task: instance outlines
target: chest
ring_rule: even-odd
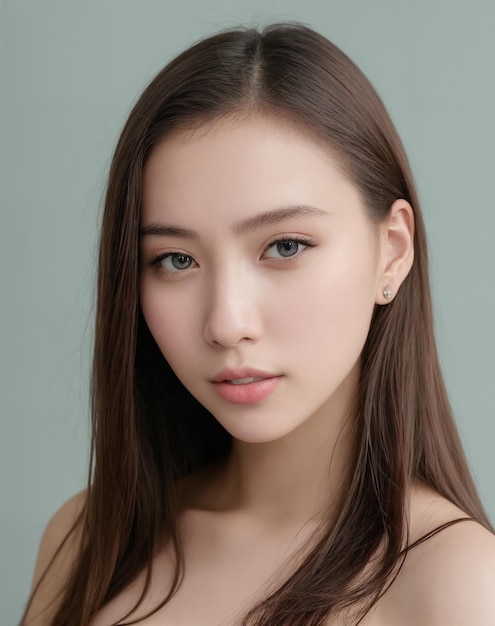
[[[170,601],[157,611],[139,622],[142,626],[233,626],[242,623],[242,618],[252,606],[264,598],[288,576],[301,556],[301,551],[307,537],[303,531],[280,533],[275,535],[252,528],[237,527],[229,522],[223,529],[219,524],[209,525],[207,519],[185,519],[183,528],[185,568],[182,583]],[[124,620],[124,616],[131,611],[141,596],[145,579],[143,574],[99,613],[90,626],[105,626],[144,617],[162,602],[172,582],[174,573],[173,556],[169,550],[165,550],[155,557],[149,589],[139,609]],[[386,626],[371,614],[361,622],[361,626]],[[344,626],[344,620],[333,621],[327,626]]]

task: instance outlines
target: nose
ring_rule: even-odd
[[[252,283],[238,271],[235,275],[223,273],[208,285],[206,317],[204,327],[204,338],[208,344],[218,347],[233,348],[244,342],[256,342],[261,338],[262,327],[259,308],[256,303],[256,296]]]

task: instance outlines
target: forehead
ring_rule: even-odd
[[[252,162],[254,156],[258,162],[263,156],[266,160],[275,157],[274,163],[281,158],[280,151],[284,151],[287,162],[297,152],[307,157],[311,154],[313,158],[324,161],[344,174],[343,160],[337,157],[330,145],[285,120],[278,120],[271,116],[257,115],[247,115],[222,117],[190,129],[175,129],[161,140],[151,154],[146,164],[145,171],[149,169],[150,163],[158,158],[169,166],[173,164],[179,167],[184,165],[183,160],[187,160],[187,164],[191,169],[199,163],[202,168],[213,167],[225,158],[235,158],[231,165],[236,166],[241,162]]]
[[[219,120],[194,130],[178,130],[163,139],[154,150],[146,163],[143,174],[143,219],[157,219],[165,212],[174,218],[199,212],[223,218],[248,216],[250,212],[297,204],[329,207],[338,204],[360,201],[359,193],[345,174],[337,158],[319,142],[288,124],[261,117],[252,117],[242,120]]]

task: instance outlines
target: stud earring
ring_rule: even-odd
[[[392,292],[389,287],[386,287],[383,291],[383,295],[385,299],[390,300],[392,297]]]

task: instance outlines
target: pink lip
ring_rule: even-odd
[[[273,392],[278,385],[282,377],[280,375],[247,368],[243,368],[236,370],[223,370],[213,377],[211,381],[214,385],[216,390],[223,399],[234,404],[247,404],[261,401]],[[243,379],[245,378],[252,378],[261,379],[249,383],[241,384],[233,384],[227,381]]]
[[[263,371],[250,368],[242,368],[238,369],[224,369],[211,378],[211,382],[221,382],[249,378],[264,378],[262,379],[277,377],[278,374]]]

